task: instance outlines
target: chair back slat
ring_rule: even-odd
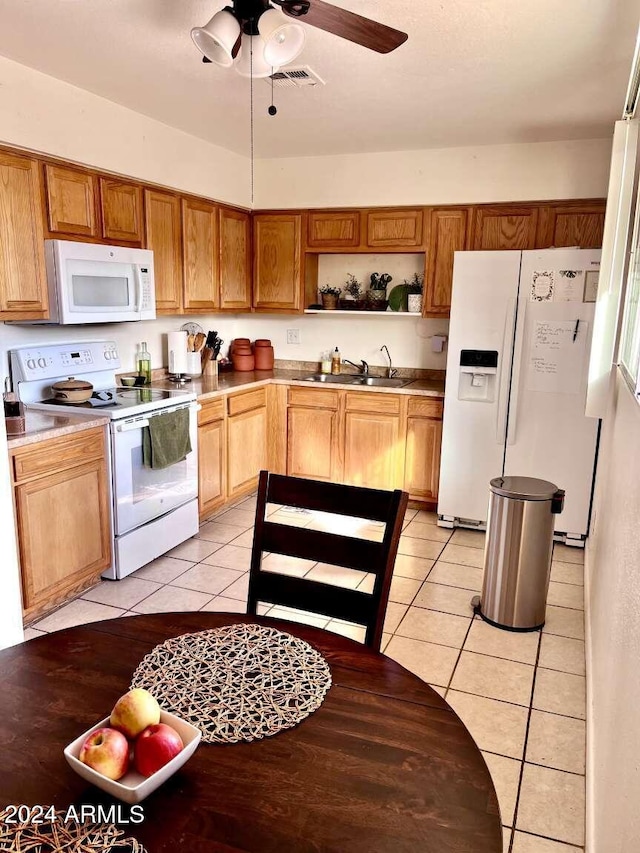
[[[262,571],[256,583],[256,593],[259,601],[272,604],[286,606],[356,623],[363,625],[375,618],[375,602],[372,595],[358,590],[339,588],[333,585],[294,576]]]
[[[385,522],[388,518],[393,492],[383,491],[366,488],[271,474],[268,483],[268,502],[353,517]]]
[[[248,612],[255,615],[259,601],[317,613],[365,626],[365,643],[377,650],[380,646],[393,569],[408,499],[407,494],[399,490],[392,492],[283,476],[260,472],[248,595]],[[276,523],[265,518],[267,503],[271,503],[384,522],[385,526],[382,542]],[[263,570],[261,566],[263,551],[311,560],[374,574],[375,579],[372,593]]]
[[[265,521],[263,530],[262,549],[264,551],[323,562],[367,572],[377,573],[384,567],[382,543],[314,530]]]

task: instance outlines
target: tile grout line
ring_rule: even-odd
[[[515,802],[509,845],[507,853],[512,853],[515,836],[520,800],[525,764],[534,698],[536,679],[541,649],[542,639],[542,629],[539,629],[538,645],[531,688],[530,699],[525,730],[525,736],[523,746],[522,757]]]

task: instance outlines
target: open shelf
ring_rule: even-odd
[[[312,309],[306,308],[303,313],[308,314],[327,315],[331,316],[336,315],[364,316],[371,317],[422,317],[421,312],[391,311],[378,311],[356,310],[326,309]]]

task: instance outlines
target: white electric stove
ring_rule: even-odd
[[[114,341],[88,341],[23,347],[9,352],[13,386],[21,400],[30,408],[52,413],[94,417],[98,413],[109,417],[113,547],[113,564],[104,574],[108,579],[120,579],[168,551],[198,532],[197,408],[195,393],[182,389],[164,390],[147,387],[117,387],[116,374],[122,364]],[[182,461],[163,469],[152,469],[144,466],[142,458],[142,437],[149,420],[183,408],[188,409],[191,451]],[[71,376],[80,377],[93,385],[92,398],[87,402],[75,404],[53,398],[51,384]]]

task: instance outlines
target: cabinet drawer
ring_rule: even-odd
[[[225,410],[225,402],[223,397],[215,399],[201,402],[202,407],[198,414],[198,425],[200,425],[224,418]]]
[[[14,476],[16,482],[42,475],[60,471],[105,455],[105,443],[104,432],[102,427],[75,435],[61,437],[19,449],[13,456]]]
[[[319,408],[337,410],[338,406],[339,392],[334,390],[325,390],[305,388],[296,386],[291,386],[288,390],[288,404],[293,405]]]
[[[261,388],[233,396],[228,396],[228,414],[232,416],[254,409],[264,406],[266,406],[266,389],[262,386]]]
[[[442,419],[443,411],[443,401],[431,399],[424,397],[410,397],[408,404],[408,413],[409,417],[424,417],[438,419]]]
[[[399,396],[385,393],[346,392],[346,412],[352,411],[369,412],[384,414],[398,414],[400,410],[400,401]]]

